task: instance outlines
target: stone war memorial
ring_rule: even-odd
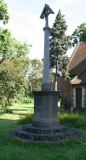
[[[50,5],[45,4],[45,5],[42,12],[40,16],[41,19],[45,19],[45,27],[43,28],[44,34],[44,59],[43,78],[43,82],[41,86],[41,91],[37,91],[33,92],[34,96],[34,117],[32,121],[32,124],[26,124],[22,127],[10,132],[10,136],[15,137],[26,142],[51,142],[55,143],[58,142],[67,137],[71,138],[75,137],[82,138],[83,136],[84,135],[80,132],[78,132],[74,129],[64,125],[59,124],[58,115],[58,110],[57,105],[58,101],[58,97],[60,93],[57,91],[52,91],[51,88],[50,84],[49,65],[49,39],[50,29],[48,23],[48,17],[50,14],[54,14],[53,10],[48,6]]]

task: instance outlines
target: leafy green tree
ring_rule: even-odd
[[[8,7],[6,3],[5,4],[3,0],[0,0],[0,20],[4,20],[3,21],[4,24],[8,23],[9,17],[8,11]]]
[[[33,59],[33,61],[32,59],[28,69],[28,88],[30,92],[32,91],[36,91],[41,90],[41,87],[43,79],[43,63],[38,59]],[[50,72],[50,80],[52,83],[54,79],[52,73],[53,72]]]
[[[52,28],[51,29],[50,45],[50,67],[52,68],[56,68],[55,81],[57,84],[57,75],[59,70],[61,70],[63,75],[63,71],[65,72],[65,70],[63,70],[63,67],[62,63],[64,60],[64,56],[69,48],[70,47],[72,46],[71,39],[72,41],[72,37],[70,36],[66,36],[67,27],[66,23],[64,19],[64,16],[62,15],[60,9],[57,15],[54,23]],[[64,74],[65,77],[68,74]],[[55,88],[57,89],[57,85]],[[66,63],[65,64],[66,66]],[[66,71],[67,73],[67,70]]]
[[[25,82],[26,75],[28,70],[28,66],[30,63],[30,59],[28,57],[29,50],[31,46],[31,45],[24,41],[23,42],[19,41],[12,37],[11,32],[7,29],[0,28],[0,61],[0,88],[1,86],[0,97],[1,100],[4,104],[6,110],[10,103],[10,100],[21,90],[19,89],[24,89],[24,85],[23,82]],[[19,79],[20,77],[20,81]],[[4,87],[5,85],[5,89]]]
[[[0,65],[0,98],[4,105],[5,110],[7,110],[10,103],[10,101],[17,93],[21,92],[24,86],[25,80],[24,73],[22,71],[21,66],[21,62],[18,62],[17,64],[17,68],[15,62],[11,60],[12,61],[6,60],[4,60]]]
[[[0,28],[0,98],[1,102],[3,102],[5,109],[6,110],[7,110],[10,103],[10,100],[17,94],[21,92],[21,90],[25,91],[24,90],[27,85],[26,84],[26,74],[27,76],[28,67],[30,63],[30,58],[29,60],[28,55],[31,45],[26,41],[19,41],[13,37],[12,38],[11,32],[7,29]],[[5,4],[3,0],[0,0],[0,20],[2,20],[5,25],[8,22],[9,18],[7,5]]]
[[[2,103],[4,106],[5,110],[8,110],[8,108],[12,99],[16,96],[16,95],[22,93],[20,94],[24,95],[25,89],[27,85],[26,76],[26,71],[28,70],[28,66],[30,62],[30,60],[24,57],[24,58],[21,57],[20,59],[16,58],[12,60],[4,60],[0,65],[0,99]]]
[[[35,90],[40,90],[41,89],[42,79],[43,63],[42,65],[42,62],[38,59],[33,59],[32,61],[31,59],[31,64],[29,65],[28,72],[28,77],[29,87],[30,91]]]
[[[11,32],[7,29],[0,28],[0,56],[3,58],[1,59],[2,61],[6,59],[10,59],[10,60],[14,58],[26,57],[28,55],[31,45],[32,44],[30,44],[26,41],[19,41],[16,39],[12,37]]]
[[[13,44],[11,34],[8,30],[9,29],[6,29],[0,28],[0,55],[4,61],[4,59],[9,59],[12,55],[12,48]]]
[[[62,58],[61,63],[59,65],[59,69],[61,70],[62,74],[64,80],[70,79],[69,73],[68,70],[68,66],[70,59],[67,55],[64,55]]]
[[[13,38],[12,41],[13,44],[12,49],[12,54],[11,58],[15,58],[16,57],[17,58],[24,57],[28,56],[29,52],[30,49],[32,45],[28,43],[28,42],[24,40],[25,41],[18,41],[17,39]]]
[[[79,27],[78,25],[77,28],[75,30],[72,35],[73,37],[73,44],[75,44],[79,42],[86,42],[86,23],[82,23]]]
[[[0,83],[2,84],[1,87],[0,98],[4,105],[6,110],[10,103],[10,101],[17,93],[18,95],[18,91],[23,88],[24,90],[25,86],[19,80],[16,82],[22,85],[21,86],[20,89],[18,86],[18,90],[16,93],[16,89],[15,82],[18,78],[19,77],[18,70],[23,77],[22,78],[23,81],[25,81],[26,76],[28,69],[29,63],[30,65],[30,60],[28,56],[29,50],[31,46],[31,45],[26,42],[27,41],[22,41],[22,42],[12,37],[11,32],[7,29],[3,30],[5,29],[0,28],[0,60],[0,67],[1,65],[0,74],[1,81]],[[13,79],[12,84],[11,82],[11,78],[13,77]],[[3,83],[4,83],[6,87],[5,88],[3,87]],[[6,81],[5,76],[8,80],[7,84]],[[14,85],[14,88],[13,88],[11,84]],[[5,62],[7,66],[5,68]],[[11,70],[9,73],[8,70],[11,69]],[[14,74],[14,70],[15,70],[15,73],[17,74]],[[12,74],[11,76],[9,75]],[[4,73],[3,71],[4,69]],[[5,92],[5,96],[4,94]],[[14,78],[13,76],[14,75]],[[6,88],[6,91],[5,89]]]

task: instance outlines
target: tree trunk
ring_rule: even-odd
[[[4,109],[6,113],[10,113],[9,102],[9,97],[8,99],[5,95],[4,100]]]

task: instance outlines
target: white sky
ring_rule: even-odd
[[[67,35],[69,35],[73,33],[73,32],[77,27],[78,26],[83,23],[86,22],[86,0],[4,0],[4,2],[8,4],[8,9],[10,17],[9,23],[5,26],[5,28],[9,28],[13,36],[19,40],[25,39],[26,40],[33,45],[32,46],[32,47],[29,54],[30,56],[30,58],[37,58],[42,59],[43,57],[44,39],[43,27],[45,26],[45,20],[39,18],[44,7],[45,3],[49,5],[54,12],[56,14],[49,15],[49,27],[52,27],[54,21],[59,9],[61,10],[62,15],[65,15],[64,20],[65,18],[66,23],[68,26]],[[68,51],[68,53],[69,57],[72,53],[72,50]],[[0,21],[0,25],[2,28],[2,25]]]

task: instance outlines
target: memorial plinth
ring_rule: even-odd
[[[57,117],[57,107],[58,97],[59,93],[55,91],[40,91],[36,92],[33,92],[34,96],[34,118],[32,124],[32,126],[37,127],[49,128],[58,126],[59,125],[59,121]]]

